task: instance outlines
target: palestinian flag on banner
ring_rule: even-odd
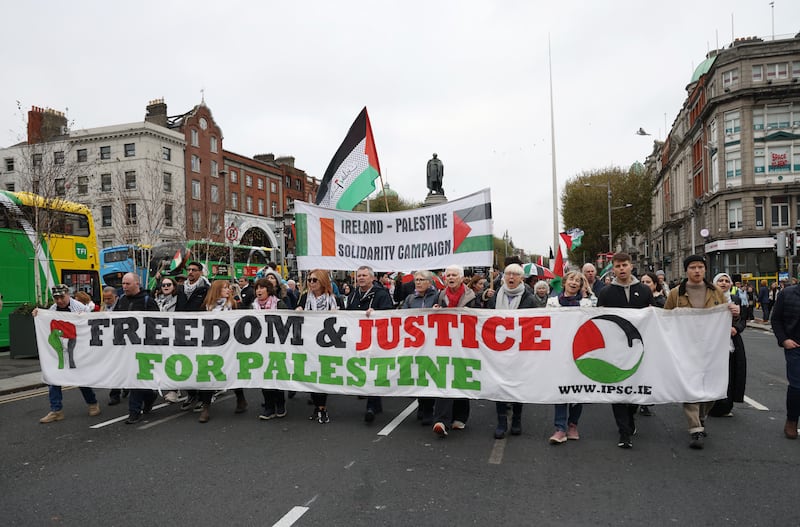
[[[478,205],[454,211],[453,216],[453,247],[454,253],[459,253],[479,251],[493,251],[493,233],[491,202],[485,202]]]
[[[347,135],[331,161],[322,179],[314,202],[322,207],[343,210],[351,210],[375,190],[375,179],[379,177],[380,171],[378,158],[366,107],[365,106],[352,125]]]

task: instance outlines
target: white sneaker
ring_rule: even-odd
[[[455,430],[461,430],[465,429],[465,425],[466,426],[464,422],[458,420],[454,420],[451,427]]]
[[[174,404],[178,402],[179,400],[179,395],[177,391],[168,391],[164,396],[164,400],[169,403]]]

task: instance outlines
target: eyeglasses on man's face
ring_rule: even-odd
[[[170,287],[174,284],[167,282],[165,283],[163,283],[162,282],[161,287]]]
[[[190,272],[200,272],[200,269],[196,268],[188,268],[187,271]]]

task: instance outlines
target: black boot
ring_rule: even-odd
[[[511,435],[520,435],[522,431],[521,428],[521,412],[517,413],[513,413],[512,417],[511,427],[510,431]]]
[[[495,439],[504,439],[508,428],[508,420],[507,415],[503,414],[498,414],[498,423],[494,435]]]

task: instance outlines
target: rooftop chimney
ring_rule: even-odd
[[[163,98],[159,98],[149,101],[149,102],[146,108],[146,112],[145,121],[164,127],[167,127],[167,106]]]
[[[294,167],[295,163],[295,157],[293,156],[283,156],[276,158],[275,161],[278,165],[286,165],[290,167]]]
[[[68,134],[67,119],[64,113],[53,109],[33,106],[28,113],[27,133],[28,137],[28,143],[31,144],[50,141],[59,136]]]
[[[274,154],[270,153],[266,154],[259,154],[254,156],[254,159],[265,163],[274,163],[275,159],[275,158]]]

